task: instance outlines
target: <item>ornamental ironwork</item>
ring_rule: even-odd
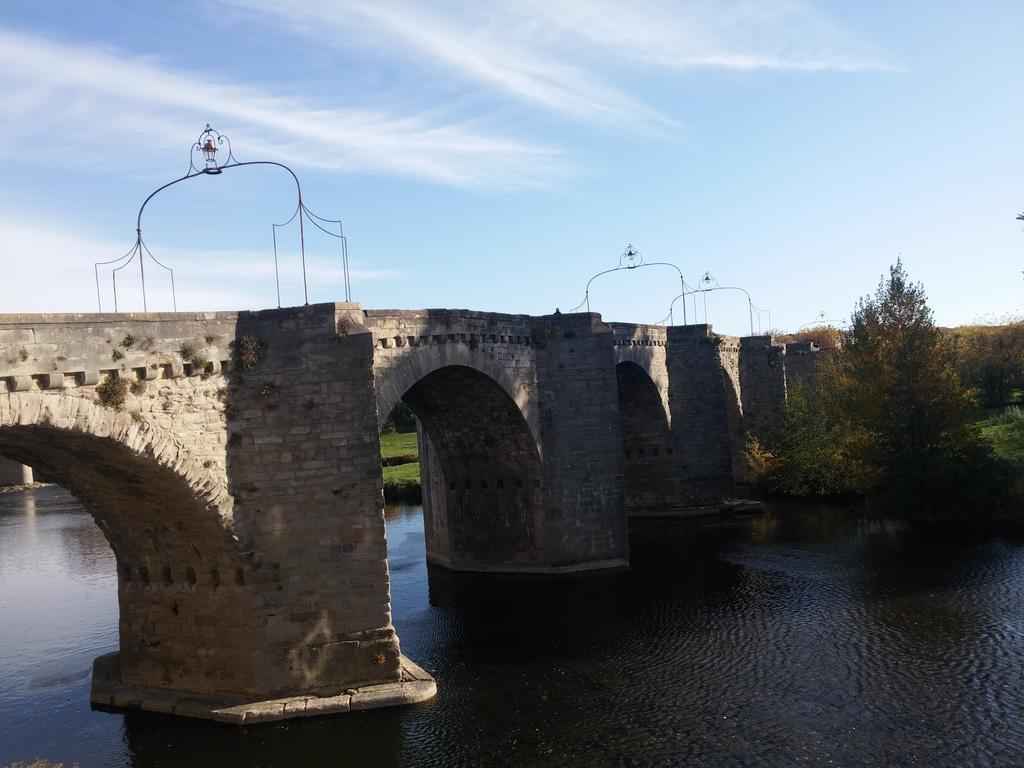
[[[297,202],[296,210],[289,219],[281,224],[272,224],[272,234],[278,307],[281,307],[277,230],[290,224],[298,218],[303,281],[304,301],[309,304],[308,278],[305,245],[305,226],[307,222],[329,236],[338,239],[339,243],[345,294],[345,301],[351,301],[351,289],[347,245],[342,221],[321,217],[309,210],[304,203],[300,181],[292,169],[283,163],[267,160],[242,162],[235,158],[229,138],[207,124],[189,150],[189,169],[184,175],[157,188],[143,202],[138,212],[135,244],[127,253],[116,259],[94,263],[98,308],[102,313],[99,266],[110,267],[115,314],[118,310],[117,276],[119,272],[127,268],[138,260],[144,311],[148,311],[146,288],[146,258],[170,274],[173,310],[177,312],[174,270],[157,259],[149,249],[142,235],[142,216],[149,202],[160,192],[183,181],[201,176],[218,175],[229,169],[258,165],[273,166],[286,170],[295,183]],[[332,232],[335,225],[339,228],[337,233]]]
[[[618,266],[614,268],[601,271],[591,276],[586,285],[584,299],[569,312],[576,312],[586,307],[585,312],[591,312],[589,292],[592,284],[599,277],[617,272],[655,266],[670,267],[677,272],[683,293],[686,293],[686,285],[681,271],[677,265],[667,262],[645,262],[642,255],[632,244],[628,244],[625,250],[620,254]],[[684,325],[686,322],[686,309],[684,301]],[[671,323],[672,309],[670,306],[670,313],[667,318]]]
[[[721,286],[713,275],[706,271],[699,280],[697,287],[687,291],[685,284],[682,292],[673,299],[669,308],[669,314],[662,320],[662,324],[667,320],[671,321],[675,304],[679,299],[683,299],[684,323],[686,315],[686,297],[692,297],[695,321],[697,316],[696,296],[701,295],[704,302],[704,310],[705,324],[707,320],[707,294],[716,291],[740,291],[745,295],[748,305],[748,312],[751,336],[754,334],[754,313],[755,309],[748,291],[742,287],[734,286]],[[761,312],[765,312],[769,310],[757,309],[759,321]]]

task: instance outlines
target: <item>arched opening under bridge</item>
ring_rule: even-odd
[[[427,373],[406,389],[400,397],[416,415],[427,556],[428,562],[455,570],[485,571],[524,570],[543,563],[546,544],[544,533],[543,469],[537,444],[522,412],[501,384],[487,374],[465,365],[446,365]]]
[[[194,461],[162,430],[88,401],[55,394],[14,394],[0,411],[0,455],[38,469],[41,475],[67,489],[94,519],[114,554],[117,570],[119,677],[124,684],[189,691],[239,693],[254,689],[259,672],[249,626],[251,593],[246,589],[247,574],[232,527],[232,502],[221,481],[203,465]]]
[[[674,453],[668,415],[657,387],[647,371],[635,362],[625,361],[616,365],[620,429],[623,445],[625,502],[629,509],[645,509],[665,507],[680,503],[673,479],[675,474],[672,469]]]

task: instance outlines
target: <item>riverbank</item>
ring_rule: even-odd
[[[389,503],[420,503],[422,495],[417,436],[415,432],[405,433],[392,432],[380,435],[383,480],[385,500]]]
[[[52,483],[38,482],[24,484],[0,486],[0,494],[23,492],[24,491],[48,487],[52,485]]]

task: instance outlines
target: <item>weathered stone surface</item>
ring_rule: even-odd
[[[99,657],[94,663],[91,702],[98,708],[133,709],[216,721],[237,725],[250,725],[303,717],[337,714],[393,706],[414,704],[427,701],[436,695],[436,684],[430,675],[405,657],[400,657],[400,674],[397,682],[360,686],[329,696],[295,696],[262,700],[253,700],[238,696],[213,697],[172,691],[167,689],[125,683],[120,679],[119,654],[113,653]]]
[[[120,648],[115,677],[95,682],[97,702],[189,714],[216,709],[215,719],[250,722],[367,707],[424,695],[431,678],[407,677],[391,619],[378,429],[401,397],[419,415],[427,550],[430,561],[458,570],[554,573],[625,566],[628,556],[626,507],[661,507],[728,497],[742,472],[740,453],[746,433],[765,434],[782,408],[788,370],[805,375],[817,350],[792,346],[787,354],[765,337],[741,340],[715,335],[708,326],[671,327],[606,324],[595,313],[528,317],[455,310],[365,311],[355,304],[327,304],[262,312],[86,315],[0,315],[0,455],[44,473],[77,494],[108,538],[119,564]],[[407,683],[359,695],[344,691]]]

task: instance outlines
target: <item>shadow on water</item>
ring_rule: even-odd
[[[426,705],[240,729],[150,714],[110,715],[88,711],[86,681],[54,675],[45,691],[11,683],[50,668],[66,649],[90,648],[116,631],[113,564],[107,582],[89,576],[100,564],[80,523],[85,513],[54,509],[67,498],[37,498],[34,518],[0,499],[0,551],[17,550],[18,558],[0,558],[0,584],[33,567],[80,585],[77,601],[112,604],[37,653],[24,632],[16,655],[5,633],[0,655],[6,688],[0,691],[0,715],[7,714],[0,762],[43,754],[84,765],[588,766],[725,765],[1024,765],[1024,545],[1018,540],[988,535],[933,536],[887,521],[868,520],[832,507],[773,506],[768,515],[684,521],[644,520],[631,524],[631,569],[554,578],[453,573],[425,565],[421,510],[413,506],[387,509],[394,620],[404,652],[438,677],[439,697]],[[32,633],[60,624],[62,617],[42,605],[29,623]],[[39,522],[64,520],[55,532]],[[26,579],[18,589],[37,589]]]

